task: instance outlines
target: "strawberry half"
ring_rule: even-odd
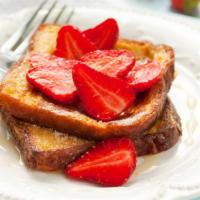
[[[80,60],[96,70],[101,72],[109,76],[116,77],[122,77],[126,76],[131,69],[132,69],[135,64],[135,60],[133,55],[130,51],[124,50],[97,50],[92,52],[91,52],[83,56]]]
[[[119,31],[118,25],[115,19],[111,18],[109,18],[95,27],[93,28],[88,29],[82,32],[87,37],[93,42],[94,42],[98,49],[112,49],[118,37]]]
[[[37,67],[52,66],[61,67],[65,65],[65,64],[69,62],[66,59],[52,55],[41,53],[37,53],[35,52],[31,54],[29,59],[30,63],[31,66],[33,67]],[[77,62],[78,64],[78,61],[74,61]]]
[[[68,104],[73,102],[77,96],[77,90],[74,84],[72,77],[72,69],[74,65],[78,63],[78,61],[71,60],[67,60],[51,55],[47,55],[33,54],[30,58],[30,64],[34,67],[27,72],[27,78],[28,82],[48,97],[54,100],[59,103]]]
[[[135,94],[129,85],[123,80],[108,76],[101,73],[93,69],[82,63],[78,63],[80,64],[75,65],[73,69],[73,79],[76,86],[78,90],[80,98],[82,101],[83,107],[86,113],[91,116],[98,120],[107,121],[112,120],[116,118],[124,111],[130,106],[132,105],[135,99]]]
[[[137,66],[132,69],[128,75],[127,78],[128,83],[131,85],[134,90],[138,92],[142,92],[146,90],[150,89],[151,86],[157,82],[161,73],[161,66],[156,62],[148,62],[148,63]]]
[[[96,48],[94,44],[76,28],[72,26],[68,25],[69,26],[64,26],[59,30],[57,38],[57,42],[56,49],[54,53],[54,55],[68,59],[78,59],[83,55],[88,52],[96,50]]]
[[[135,148],[131,140],[131,139],[123,137],[124,138],[116,138],[108,139],[98,144],[93,148],[89,151],[83,155],[76,161],[70,164],[66,169],[66,174],[72,178],[84,180],[100,184],[107,186],[119,186],[125,183],[128,179],[134,170],[136,166],[136,153]]]

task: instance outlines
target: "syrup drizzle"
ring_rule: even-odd
[[[8,159],[12,160],[13,164],[14,163],[18,162],[21,166],[22,165],[21,156],[18,149],[17,148],[15,144],[14,140],[10,134],[7,130],[7,128],[3,120],[2,121],[2,117],[0,114],[0,154],[4,154],[8,155]]]
[[[195,98],[191,96],[190,95],[187,99],[186,104],[190,111],[190,121],[189,119],[186,123],[187,134],[188,133],[187,137],[185,141],[185,144],[188,145],[192,145],[194,143],[193,136],[194,133],[198,125],[198,123],[194,115],[194,111],[198,103],[196,99],[197,98]]]
[[[158,154],[154,155],[149,155],[141,157],[139,157],[138,162],[138,164],[135,171],[135,175],[139,175],[140,174],[148,171],[152,169],[158,165],[160,159],[160,155]]]

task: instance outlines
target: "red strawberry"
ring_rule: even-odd
[[[89,53],[83,56],[80,60],[84,62],[94,69],[103,73],[109,76],[116,77],[122,77],[126,76],[128,72],[132,69],[135,64],[135,60],[133,54],[130,52],[126,50],[98,50]]]
[[[129,73],[127,77],[128,83],[132,86],[134,90],[138,92],[142,92],[148,89],[158,80],[161,73],[161,67],[158,63],[154,62],[148,62],[148,63],[140,65],[136,67]]]
[[[82,101],[84,110],[91,116],[95,118],[103,121],[107,121],[112,120],[116,118],[124,111],[130,106],[132,105],[135,99],[135,94],[129,85],[123,80],[112,77],[110,77],[92,69],[83,63],[78,63],[80,64],[75,65],[73,69],[73,79],[76,86],[78,90],[80,97]]]
[[[72,75],[72,69],[74,65],[78,63],[78,61],[68,60],[51,55],[47,55],[33,54],[30,59],[30,63],[34,68],[30,69],[27,74],[27,79],[29,82],[31,84],[48,97],[56,101],[57,102],[66,104],[71,103],[74,101],[77,95],[77,90],[73,82]]]
[[[59,30],[57,40],[57,44],[56,49],[54,53],[57,56],[62,57],[68,59],[77,59],[79,58],[86,53],[96,50],[96,48],[94,44],[76,28],[72,26],[68,25],[69,26],[64,26]]]
[[[64,63],[68,63],[68,61],[67,60],[60,57],[55,56],[53,55],[37,53],[33,53],[30,55],[29,62],[30,60],[30,65],[33,67],[38,67],[42,66],[40,67],[49,66],[59,66],[61,67],[66,64]],[[76,62],[78,62],[77,60]]]
[[[83,155],[76,161],[70,164],[66,169],[66,173],[67,175],[76,179],[80,179],[89,181],[107,186],[119,186],[125,183],[130,176],[134,170],[136,166],[136,153],[135,148],[131,140],[131,139],[123,137],[124,138],[116,138],[108,139],[98,144],[93,148]]]
[[[114,45],[118,37],[119,30],[118,25],[115,19],[111,18],[109,18],[95,27],[93,28],[88,29],[84,31],[83,30],[83,34],[87,36],[92,42],[94,42],[98,49],[109,49],[113,48]]]

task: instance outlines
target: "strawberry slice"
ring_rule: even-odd
[[[89,115],[99,120],[106,121],[112,120],[116,118],[124,111],[130,106],[132,105],[135,99],[135,94],[129,85],[123,80],[108,76],[101,73],[93,69],[82,63],[78,63],[80,64],[75,65],[73,69],[73,79],[76,86],[78,90],[80,98],[82,101],[84,110]]]
[[[94,44],[76,28],[72,26],[68,25],[67,26],[63,26],[59,31],[58,33],[56,51],[55,49],[54,55],[68,59],[78,59],[83,55],[88,52],[96,50],[96,48]]]
[[[135,60],[133,55],[130,51],[124,50],[97,50],[95,51],[94,51],[84,55],[80,60],[96,70],[101,72],[109,76],[116,77],[122,77],[126,76],[131,69],[132,69],[135,64]]]
[[[132,71],[128,74],[127,79],[128,83],[131,85],[134,90],[138,92],[142,92],[149,89],[151,86],[157,82],[161,73],[161,67],[158,63],[154,62],[149,62],[145,64],[144,64],[134,67]]]
[[[83,30],[83,34],[87,36],[92,42],[94,42],[98,49],[112,49],[118,37],[119,31],[118,25],[115,19],[111,18],[109,18],[95,27],[93,28],[88,29],[84,31]]]
[[[42,66],[40,67],[49,66],[59,66],[61,67],[66,64],[64,63],[68,63],[68,61],[66,59],[52,55],[41,53],[43,54],[39,53],[34,52],[34,53],[31,54],[29,59],[30,63],[31,66],[34,67],[38,67]],[[78,64],[78,61],[74,61],[77,62]]]
[[[82,156],[76,161],[70,164],[66,169],[66,174],[71,177],[76,179],[80,179],[100,184],[107,186],[119,186],[125,183],[128,179],[134,170],[136,166],[136,153],[135,148],[131,140],[131,139],[123,137],[124,138],[116,138],[108,139],[98,144]]]
[[[47,55],[33,54],[30,58],[30,64],[34,67],[27,72],[27,78],[28,82],[48,97],[59,103],[68,104],[73,102],[77,96],[77,90],[74,84],[72,77],[72,69],[74,65],[78,63],[78,61],[71,60],[67,60],[51,55]]]

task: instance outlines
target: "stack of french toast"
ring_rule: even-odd
[[[4,78],[0,86],[0,103],[2,111],[2,115],[11,133],[14,138],[26,165],[33,169],[47,171],[58,170],[62,170],[70,163],[78,158],[94,146],[102,141],[121,137],[129,138],[134,144],[137,156],[155,154],[167,150],[176,144],[181,134],[181,124],[180,119],[172,103],[167,95],[171,86],[174,76],[174,51],[170,46],[164,45],[155,45],[149,42],[115,38],[112,49],[116,51],[126,51],[132,54],[135,60],[135,67],[153,62],[158,64],[160,71],[156,81],[152,81],[148,89],[135,94],[128,106],[124,107],[118,114],[114,113],[109,119],[106,114],[99,113],[95,115],[96,110],[90,111],[95,105],[96,99],[90,101],[85,107],[79,102],[83,102],[90,96],[89,91],[86,96],[82,95],[82,86],[80,80],[75,80],[80,96],[72,103],[66,104],[62,102],[57,102],[56,97],[53,99],[49,93],[41,87],[37,88],[37,84],[42,84],[35,81],[33,77],[39,75],[32,70],[34,66],[31,62],[32,54],[48,56],[54,54],[57,56],[64,57],[58,50],[58,34],[63,27],[53,24],[43,24],[37,30],[31,40],[27,53],[16,63],[11,68]],[[87,69],[89,74],[94,72],[81,66],[76,66],[76,70],[73,71],[75,78],[82,75],[82,79],[86,79],[87,74],[83,76]],[[91,78],[88,74],[87,81],[90,77],[91,85],[86,87],[96,87],[97,83],[93,83]],[[66,42],[69,48],[73,48],[71,44]],[[147,80],[141,87],[146,87],[145,84],[150,80]],[[87,107],[91,105],[91,109],[87,111]],[[102,79],[100,74],[98,80]],[[99,72],[95,72],[97,77]]]

